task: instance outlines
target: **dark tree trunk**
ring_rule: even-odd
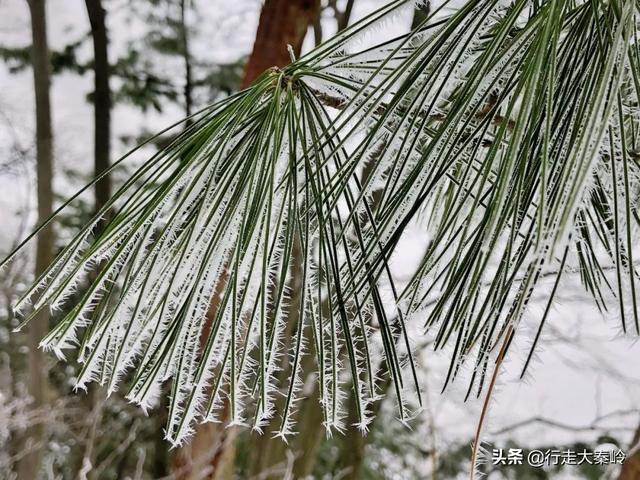
[[[342,441],[342,446],[338,460],[337,471],[342,479],[349,480],[356,480],[360,477],[364,465],[365,453],[370,437],[364,435],[355,425],[357,421],[356,398],[352,389],[349,397],[348,418],[348,426]],[[386,369],[386,363],[381,362],[376,371],[381,371],[384,379],[381,391],[386,393],[391,384],[391,380]],[[376,161],[371,161],[365,165],[362,174],[362,184],[368,182],[370,177],[373,174]],[[372,411],[370,414],[374,419],[368,428],[373,429],[383,400],[379,399],[373,403],[371,407]],[[381,199],[382,190],[374,191],[371,199],[370,208],[374,211],[376,211]]]
[[[345,29],[349,24],[352,13],[355,0],[347,0],[347,3],[345,7],[344,11],[337,15],[337,31],[339,32]]]
[[[262,9],[254,47],[248,62],[245,68],[245,72],[241,87],[245,88],[264,71],[274,66],[281,67],[290,63],[290,57],[287,46],[291,46],[296,56],[300,53],[303,41],[309,26],[313,24],[319,13],[320,5],[320,0],[266,0]]]
[[[193,109],[193,91],[192,68],[189,44],[189,36],[188,27],[186,21],[186,0],[181,0],[180,5],[181,22],[180,26],[181,30],[181,37],[182,43],[181,47],[185,70],[184,100],[185,104],[185,112],[187,117],[191,116]],[[188,125],[191,122],[187,122]]]
[[[52,188],[53,162],[53,140],[49,91],[50,85],[50,62],[47,35],[45,0],[28,0],[31,20],[32,40],[31,52],[34,80],[36,125],[36,162],[38,218],[40,223],[52,214],[53,195]],[[47,332],[49,317],[48,312],[45,308],[34,320],[30,326],[27,339],[28,353],[28,386],[30,395],[33,399],[32,408],[42,410],[46,409],[48,377],[44,354],[38,347],[40,341]],[[26,440],[24,444],[26,454],[18,463],[18,479],[36,479],[42,460],[43,448],[46,438],[46,428],[42,422],[28,428],[25,435]],[[51,262],[54,239],[53,229],[47,226],[37,238],[35,274],[39,276]]]
[[[86,6],[91,27],[94,55],[94,79],[95,87],[93,96],[94,110],[94,174],[98,176],[110,167],[111,119],[111,95],[109,83],[110,73],[110,67],[108,57],[108,42],[105,18],[105,11],[100,0],[85,0]],[[111,183],[109,174],[95,184],[95,207],[97,211],[108,202],[111,192]]]
[[[314,391],[310,396],[302,401],[299,414],[298,434],[294,437],[295,458],[295,462],[293,466],[293,472],[294,478],[308,478],[313,472],[317,459],[317,453],[323,441],[326,437],[326,433],[322,425],[324,419],[322,409],[319,400],[319,389],[317,383]],[[304,371],[311,371],[312,367],[308,365]]]
[[[348,480],[356,480],[361,478],[362,471],[364,464],[365,454],[366,448],[370,440],[370,433],[365,436],[354,424],[358,421],[355,408],[355,397],[352,392],[349,401],[348,426],[345,434],[342,440],[342,446],[340,450],[340,455],[338,460],[337,471],[341,479]],[[376,400],[372,406],[372,415],[374,419],[368,428],[372,429],[375,427],[375,422],[380,411],[382,400]],[[388,374],[382,391],[387,392],[390,383]]]
[[[631,443],[631,448],[627,453],[627,457],[623,464],[618,480],[640,480],[640,426],[636,431],[633,439]]]
[[[94,90],[93,94],[94,118],[94,177],[99,176],[109,168],[110,164],[111,130],[111,94],[109,82],[110,76],[110,66],[108,56],[108,39],[106,23],[106,13],[100,0],[84,0],[90,24],[94,55],[93,67],[94,75]],[[88,460],[89,464],[93,464],[95,452],[96,435],[100,427],[104,405],[100,399],[106,393],[97,385],[92,385],[83,401],[89,417],[93,419],[87,430],[87,438],[83,450],[83,461]],[[94,209],[97,213],[109,200],[111,193],[111,182],[110,175],[106,175],[94,185]],[[105,226],[107,219],[102,219],[96,229],[99,233]],[[96,270],[91,274],[92,282],[97,274]],[[89,478],[93,478],[92,473],[88,472]]]

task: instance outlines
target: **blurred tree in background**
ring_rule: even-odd
[[[87,395],[72,395],[72,386],[79,373],[76,364],[56,363],[36,346],[57,319],[45,315],[33,322],[26,334],[8,335],[17,324],[10,307],[34,278],[39,276],[55,255],[89,218],[105,204],[122,179],[109,174],[96,183],[91,196],[63,214],[56,226],[56,237],[51,227],[38,238],[33,276],[27,256],[2,272],[0,326],[0,478],[177,479],[227,479],[332,478],[351,479],[422,478],[444,479],[465,478],[470,467],[469,442],[448,442],[439,450],[434,439],[420,438],[392,419],[395,413],[380,398],[372,407],[377,416],[366,438],[356,426],[356,398],[348,398],[348,425],[343,435],[326,438],[316,383],[311,385],[296,414],[300,433],[286,443],[274,436],[278,428],[275,421],[261,435],[223,422],[198,425],[192,442],[172,451],[162,437],[167,413],[163,406],[146,415],[116,394],[107,398],[93,385]],[[86,32],[60,49],[51,49],[47,41],[47,14],[55,15],[54,1],[28,0],[31,23],[31,45],[22,46],[0,45],[0,56],[12,74],[32,69],[35,98],[35,149],[16,142],[8,147],[18,163],[27,163],[35,157],[38,221],[46,219],[64,196],[53,191],[53,178],[82,176],[77,172],[55,167],[49,93],[52,75],[92,76],[92,90],[86,97],[93,110],[93,138],[81,139],[94,147],[90,176],[105,174],[113,160],[116,141],[131,145],[149,136],[149,131],[132,131],[127,138],[113,138],[113,109],[125,105],[144,114],[176,108],[188,118],[201,108],[250,85],[261,73],[274,66],[283,67],[300,55],[306,38],[317,45],[349,25],[358,2],[351,0],[266,0],[262,5],[252,51],[228,63],[218,63],[195,52],[194,43],[201,40],[199,12],[216,6],[197,0],[151,0],[128,2],[125,8],[146,26],[140,37],[126,40],[124,48],[112,49],[111,0],[85,0]],[[521,479],[562,478],[565,468],[543,470],[511,465],[502,469],[486,467],[490,478]],[[624,447],[629,432],[602,430],[598,439]],[[640,479],[636,455],[620,473],[620,480]],[[580,478],[597,479],[608,473],[603,465],[582,468]],[[428,16],[429,3],[416,7],[413,23],[414,28]],[[284,343],[291,342],[298,320],[295,315],[288,319]],[[175,134],[154,138],[152,148],[162,148],[175,140]],[[302,362],[303,379],[315,374],[310,355]],[[293,274],[289,287],[294,292],[300,288],[302,271]],[[582,448],[585,444],[576,442],[546,448]],[[390,374],[381,367],[385,390],[391,386]],[[635,430],[638,411],[629,414]],[[407,420],[409,425],[419,430],[418,419]],[[278,375],[285,379],[292,373],[284,368]],[[362,181],[372,172],[361,171]],[[432,422],[427,429],[436,432]],[[282,394],[276,402],[285,402]]]

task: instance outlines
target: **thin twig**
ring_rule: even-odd
[[[481,413],[477,427],[472,450],[470,480],[475,480],[475,468],[478,457],[478,453],[480,448],[480,439],[485,420],[488,413],[490,402],[501,366],[504,359],[507,347],[513,333],[513,322],[508,327],[500,350],[496,359],[494,370],[491,379],[483,404]]]

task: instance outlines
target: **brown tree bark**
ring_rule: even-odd
[[[245,88],[264,71],[274,66],[281,67],[285,66],[291,62],[287,45],[291,46],[296,56],[300,54],[302,44],[308,29],[314,22],[319,13],[320,5],[320,0],[266,0],[262,9],[253,50],[246,66],[241,88]]]
[[[282,419],[277,413],[265,427],[263,435],[252,432],[250,439],[250,455],[249,476],[271,479],[282,478],[293,460],[293,468],[300,457],[298,447],[299,437],[290,445],[286,444],[281,438],[273,438],[279,429]],[[302,289],[301,245],[297,239],[293,242],[292,257],[290,265],[292,273],[289,279],[288,289],[291,293],[289,300],[289,310],[287,315],[286,326],[283,333],[282,352],[289,352],[292,344],[292,338],[300,320],[299,311]],[[308,432],[321,430],[321,415],[315,423],[312,416],[302,417],[298,414],[298,430]],[[278,374],[278,383],[284,388],[288,388],[292,373],[291,364],[287,363]],[[282,412],[285,405],[285,395],[279,395],[274,402],[276,412]],[[302,356],[302,378],[311,366],[310,355]],[[305,453],[313,455],[316,451],[309,451]]]
[[[326,432],[322,424],[324,419],[322,409],[319,400],[319,389],[317,383],[313,393],[302,401],[299,414],[298,435],[294,438],[295,460],[293,467],[293,478],[308,478],[313,472],[317,459],[318,450],[326,436]],[[312,367],[307,367],[305,371],[311,371]]]
[[[94,72],[94,92],[93,96],[94,110],[94,172],[95,176],[99,175],[110,167],[111,127],[111,93],[109,84],[110,74],[110,67],[108,57],[108,41],[105,17],[105,11],[100,0],[85,0],[86,7],[91,27],[91,34],[93,42],[94,58],[93,68]],[[109,200],[111,192],[111,183],[110,176],[108,175],[95,184],[95,207],[96,211],[103,207]]]
[[[358,420],[356,406],[356,398],[352,389],[349,397],[348,410],[348,419],[346,431],[341,443],[342,445],[338,459],[336,473],[346,480],[357,480],[360,476],[364,465],[365,449],[371,437],[362,435],[362,433],[355,425]],[[363,184],[369,180],[370,176],[374,173],[375,161],[371,161],[365,165],[362,174],[362,182]],[[383,362],[378,366],[377,371],[382,371],[385,379],[381,391],[386,392],[391,384],[389,375],[385,368],[386,364]],[[375,211],[380,202],[382,191],[378,190],[373,193],[370,208]],[[373,428],[380,409],[382,400],[378,400],[371,406],[374,419],[369,428]]]
[[[320,10],[320,0],[266,0],[262,10],[253,50],[245,69],[245,74],[241,87],[245,88],[263,72],[273,66],[284,67],[292,61],[287,46],[291,46],[296,57],[300,54],[303,42],[309,27],[317,23]],[[261,436],[252,433],[250,442],[251,446],[249,475],[265,475],[267,471],[273,471],[273,476],[264,478],[278,478],[279,470],[287,460],[287,446],[279,439],[273,439],[270,434],[275,427],[275,423],[267,428],[267,433]],[[314,415],[315,411],[307,411],[308,415],[300,416],[300,421],[304,424],[299,429],[307,434],[299,436],[292,449],[295,456],[294,468],[296,475],[310,470],[314,463],[312,459],[319,444],[318,435],[321,430],[322,415]],[[288,327],[289,333],[293,331],[298,318],[290,318]],[[294,284],[299,281],[299,273],[291,279]],[[306,401],[300,408],[306,410]],[[296,301],[292,299],[291,305],[296,305]],[[295,287],[291,290],[295,292],[300,289]],[[307,407],[313,409],[318,404]],[[304,449],[300,452],[301,445]]]
[[[290,62],[287,45],[291,45],[297,56],[300,52],[304,38],[309,27],[319,13],[320,0],[267,0],[263,7],[252,53],[246,66],[241,88],[246,87],[265,70],[273,66],[284,66]],[[201,478],[224,480],[233,478],[235,458],[235,428],[227,428],[222,424],[209,424],[197,425],[195,436],[189,445],[180,449],[174,457],[172,464],[172,471],[175,476],[182,479]],[[187,82],[185,86],[185,100],[191,101],[190,72],[187,70]],[[188,47],[188,38],[185,34],[184,41],[185,53]],[[185,55],[185,66],[189,65],[188,59]],[[212,312],[217,307],[212,304]]]
[[[640,426],[636,431],[633,439],[631,443],[631,447],[623,464],[618,480],[640,480]]]
[[[199,479],[218,480],[230,480],[234,478],[235,464],[235,440],[237,431],[235,427],[228,427],[223,423],[206,423],[195,426],[195,434],[190,443],[180,448],[174,456],[172,464],[172,476],[177,480],[195,480]]]
[[[50,61],[47,34],[45,0],[28,0],[31,21],[32,39],[31,55],[33,68],[35,100],[36,130],[36,160],[38,221],[42,222],[51,215],[53,200],[52,182],[53,168],[53,138],[51,122],[50,90]],[[28,388],[33,401],[31,408],[42,410],[46,408],[47,398],[48,375],[44,354],[37,346],[48,330],[49,315],[47,310],[43,310],[32,322],[27,335],[28,359]],[[25,454],[18,463],[18,479],[36,479],[42,462],[43,446],[46,440],[46,425],[40,423],[29,427],[25,433],[25,441],[23,445]],[[52,260],[54,237],[53,229],[49,226],[42,231],[37,239],[35,273],[37,277],[46,269]]]
[[[341,479],[350,480],[356,480],[360,478],[364,465],[366,447],[369,443],[370,439],[370,433],[365,436],[354,424],[358,421],[355,408],[355,395],[351,393],[349,401],[348,426],[341,443],[340,455],[338,459],[337,472]],[[380,399],[373,403],[371,414],[374,418],[369,428],[373,429],[383,401]],[[388,374],[381,391],[386,392],[391,383]]]
[[[171,460],[171,475],[177,480],[199,480],[203,479],[214,480],[230,480],[234,478],[236,449],[235,447],[236,427],[227,427],[224,421],[220,423],[204,423],[198,424],[194,427],[195,431],[194,435],[190,442],[176,451]],[[210,333],[211,323],[215,317],[219,305],[220,295],[228,279],[224,277],[219,280],[207,315],[207,319],[200,336],[200,348],[203,348]],[[228,412],[223,412],[220,417],[225,418]]]

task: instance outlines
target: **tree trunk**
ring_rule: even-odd
[[[295,446],[295,462],[293,468],[293,475],[296,479],[309,477],[312,473],[316,463],[318,450],[326,436],[326,433],[322,425],[324,419],[322,409],[319,400],[319,388],[317,382],[316,384],[313,393],[302,401],[299,414],[298,435],[294,438]],[[308,366],[307,371],[312,369]]]
[[[265,70],[272,66],[284,66],[290,62],[287,45],[291,45],[297,56],[300,52],[303,41],[308,28],[313,22],[319,11],[320,0],[267,0],[263,6],[252,54],[245,69],[242,87],[246,87]],[[235,428],[225,428],[224,424],[209,424],[198,425],[191,444],[177,452],[172,463],[172,471],[177,478],[187,479],[192,478],[197,474],[201,478],[224,480],[233,478],[235,459]],[[184,15],[184,6],[181,2],[181,12],[184,31],[183,42],[186,73],[185,99],[188,115],[191,109],[191,76],[188,52],[188,40]],[[267,447],[272,445],[261,445]]]
[[[353,424],[358,420],[355,414],[355,401],[353,393],[349,402],[348,428],[342,441],[342,447],[340,450],[340,456],[338,462],[338,471],[341,479],[348,480],[355,480],[359,479],[364,461],[364,456],[367,439]]]
[[[273,66],[283,67],[291,62],[288,46],[292,48],[294,55],[299,56],[308,28],[316,23],[320,12],[320,0],[266,0],[262,10],[253,50],[245,69],[245,75],[240,87],[245,88],[263,72]],[[249,471],[250,475],[264,475],[268,471],[273,471],[274,476],[267,478],[278,478],[278,470],[288,461],[287,456],[288,447],[279,439],[270,438],[277,421],[266,429],[266,433],[261,436],[252,433],[250,440],[251,449]],[[300,429],[306,433],[295,440],[294,450],[297,454],[293,468],[297,475],[312,468],[316,450],[319,444],[318,434],[322,435],[322,416],[308,409],[318,405],[307,405],[310,399],[305,399],[299,408],[309,415],[299,417],[304,426]],[[295,285],[300,282],[301,269],[292,278],[291,292],[299,292]],[[293,332],[297,318],[288,318],[287,336]],[[296,300],[292,298],[291,305],[296,306]],[[297,317],[297,310],[293,306],[294,316]],[[296,265],[296,256],[294,252],[293,264]],[[280,374],[286,377],[286,370]],[[317,396],[312,399],[317,403]],[[298,447],[305,448],[301,452]]]
[[[193,91],[192,68],[189,44],[189,33],[186,21],[186,0],[181,0],[180,5],[180,30],[182,43],[181,47],[185,71],[185,81],[183,93],[184,93],[185,113],[187,117],[191,116],[193,108]],[[187,126],[191,123],[189,120]]]
[[[347,3],[345,7],[344,11],[340,12],[336,19],[337,21],[337,31],[339,32],[347,28],[351,17],[355,0],[347,0]]]
[[[219,480],[230,480],[234,478],[235,464],[235,439],[237,431],[235,427],[228,427],[223,423],[206,423],[195,426],[195,434],[191,442],[178,450],[172,463],[172,476],[177,480],[196,480],[200,479]]]
[[[342,446],[340,450],[340,455],[338,459],[337,472],[340,478],[346,480],[356,480],[361,478],[361,473],[364,465],[365,453],[366,448],[370,440],[370,433],[366,436],[354,425],[358,419],[356,414],[355,395],[351,393],[349,401],[348,425],[347,430],[342,440]],[[368,428],[373,429],[381,407],[382,399],[373,402],[371,415],[375,418]],[[386,392],[391,383],[388,374],[382,390]]]
[[[274,438],[279,429],[282,420],[277,413],[265,427],[263,435],[252,432],[250,439],[250,463],[249,473],[251,477],[261,477],[271,479],[282,478],[287,470],[292,459],[291,452],[295,455],[297,444],[288,445],[280,438]],[[300,243],[296,238],[294,242],[290,267],[293,271],[289,281],[288,289],[291,293],[287,323],[283,333],[282,352],[289,352],[293,335],[300,320],[299,315],[299,307],[301,299],[302,279],[302,272]],[[290,364],[287,364],[278,374],[278,383],[285,388],[288,388],[289,380],[293,374]],[[285,395],[279,395],[274,402],[276,412],[282,412],[285,404]],[[321,415],[319,421],[315,423],[305,424],[305,428],[297,427],[304,431],[321,430]],[[309,355],[302,357],[302,373],[303,379],[306,371],[305,364],[309,364]],[[298,416],[300,420],[311,421],[312,417],[306,418]]]
[[[627,456],[623,464],[618,480],[640,480],[640,426],[636,431],[633,439],[631,443],[631,447],[629,451],[627,451]]]
[[[282,67],[287,65],[291,61],[287,45],[291,46],[296,56],[300,54],[302,44],[309,26],[313,24],[319,13],[320,5],[320,0],[266,0],[261,12],[256,38],[252,53],[245,68],[245,74],[240,88],[245,88],[263,72],[273,66]]]
[[[110,73],[110,67],[108,57],[108,42],[105,18],[105,11],[100,0],[85,0],[86,7],[91,27],[94,55],[94,79],[95,87],[93,96],[94,110],[94,173],[96,177],[109,168],[110,162],[111,116],[111,95],[109,83]],[[109,201],[111,190],[111,183],[109,174],[95,184],[95,208],[97,212]]]
[[[90,24],[94,55],[93,67],[94,75],[94,91],[92,95],[94,110],[94,176],[98,177],[110,167],[111,125],[111,95],[109,82],[110,76],[110,66],[108,56],[108,42],[106,22],[106,13],[100,0],[84,0]],[[82,447],[82,468],[87,478],[94,478],[91,469],[94,463],[95,449],[95,444],[102,420],[104,405],[103,399],[106,393],[98,384],[90,386],[87,394],[82,400],[82,404],[86,410],[86,416],[92,420],[87,427],[87,434],[85,443]],[[94,211],[98,213],[109,200],[111,193],[111,175],[107,175],[94,185]],[[96,233],[100,233],[104,227],[108,219],[104,218],[97,224]],[[98,269],[90,273],[91,281],[95,281]]]
[[[198,479],[221,480],[230,480],[234,478],[235,464],[235,439],[237,431],[236,427],[228,427],[225,422],[228,418],[228,410],[220,414],[222,422],[218,423],[201,423],[194,426],[195,433],[190,442],[176,451],[172,458],[171,465],[172,478],[179,480],[194,480]],[[200,336],[200,348],[202,349],[210,332],[212,321],[215,317],[219,305],[220,295],[228,279],[224,277],[219,280],[213,296],[214,300],[210,306],[206,321]]]
[[[356,398],[352,389],[349,399],[347,430],[342,440],[342,446],[338,460],[337,471],[341,478],[347,480],[356,480],[360,478],[364,462],[365,454],[365,450],[371,437],[368,436],[364,437],[362,433],[355,425],[357,421]],[[375,371],[381,372],[384,382],[380,391],[386,393],[391,384],[391,380],[387,370],[385,362],[381,362]],[[374,173],[375,161],[369,161],[364,167],[362,174],[362,182],[363,184],[369,181],[370,176]],[[372,411],[370,414],[374,419],[369,426],[370,430],[373,428],[382,404],[382,399],[378,399],[371,406]],[[382,190],[375,190],[372,195],[370,205],[371,211],[376,211],[381,200]],[[376,152],[375,155],[379,156],[381,152]]]
[[[53,199],[52,185],[53,165],[53,138],[51,120],[49,86],[50,88],[50,62],[47,36],[45,0],[28,0],[31,20],[32,38],[31,54],[33,67],[35,99],[36,129],[36,163],[37,185],[37,206],[39,223],[51,216]],[[30,326],[27,339],[28,353],[28,389],[33,400],[32,409],[46,409],[48,377],[44,354],[37,346],[48,330],[49,313],[45,308],[34,320]],[[18,479],[36,479],[42,462],[43,446],[46,440],[46,429],[43,423],[30,426],[26,431],[24,448],[27,453],[18,463]],[[35,273],[38,277],[52,261],[54,238],[53,228],[49,226],[41,232],[37,239]]]

